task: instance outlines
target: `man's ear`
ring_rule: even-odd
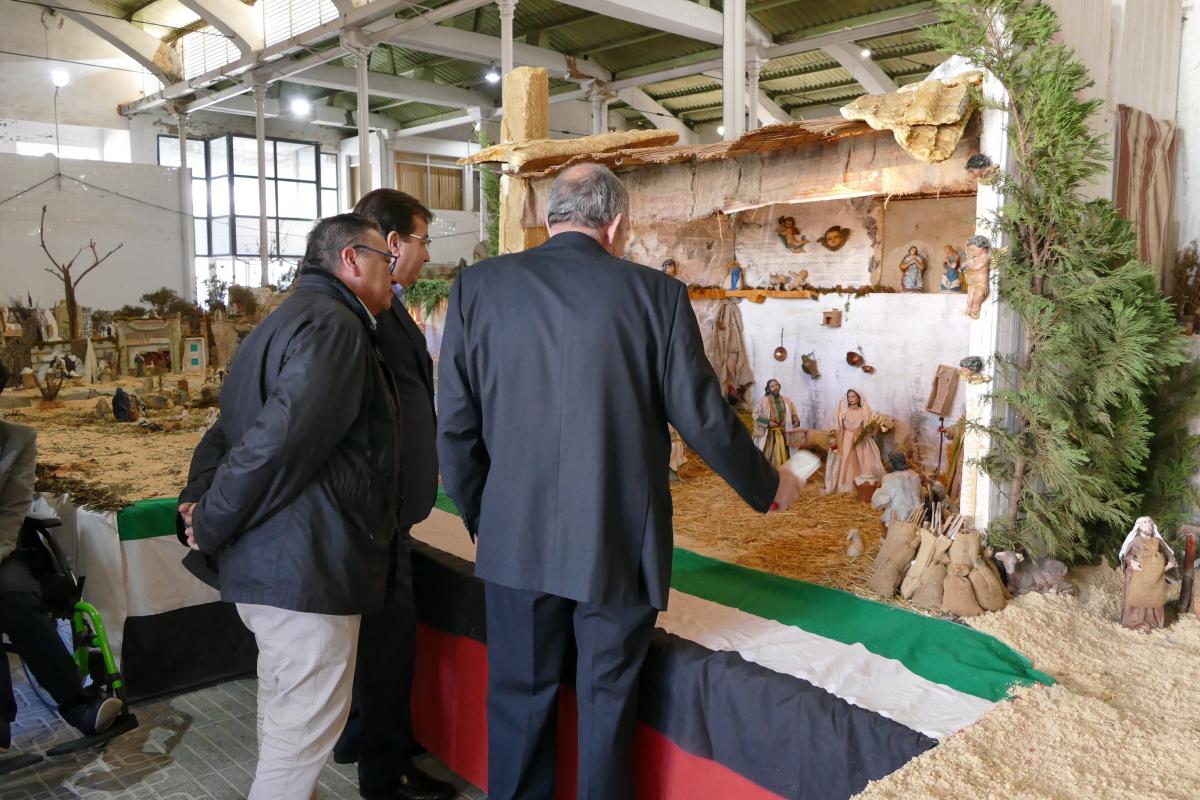
[[[348,246],[343,248],[340,255],[341,262],[341,266],[348,270],[351,275],[358,277],[361,273],[361,268],[358,259],[359,255],[357,250],[352,247]]]
[[[403,237],[398,232],[393,230],[388,232],[386,239],[387,245],[389,249],[394,250],[399,248]]]
[[[611,244],[615,242],[619,235],[621,227],[624,221],[624,214],[617,214],[604,229],[606,244]]]

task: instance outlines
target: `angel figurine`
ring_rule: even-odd
[[[966,248],[967,252],[966,263],[961,273],[967,288],[968,304],[967,315],[973,319],[978,319],[982,305],[989,293],[989,287],[991,252],[991,243],[988,238],[980,235],[974,235],[968,239]]]

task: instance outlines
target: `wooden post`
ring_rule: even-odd
[[[543,68],[518,67],[505,76],[503,90],[504,114],[501,126],[501,141],[510,143],[531,139],[549,139],[548,117],[549,99],[547,70]],[[526,209],[535,203],[528,181],[502,174],[500,184],[500,196],[499,253],[517,252],[535,246],[547,240],[547,233],[539,221],[534,227],[525,227]]]

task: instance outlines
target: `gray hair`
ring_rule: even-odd
[[[601,230],[618,216],[626,214],[628,205],[628,195],[624,186],[611,170],[600,164],[583,164],[570,167],[562,172],[555,181],[549,194],[547,220],[549,225],[570,224],[590,230]]]
[[[350,212],[325,218],[317,221],[307,236],[305,253],[301,264],[302,270],[320,270],[332,273],[336,271],[340,261],[342,249],[349,245],[359,243],[365,234],[373,230],[383,235],[379,226],[365,217]]]
[[[991,249],[991,242],[987,237],[980,235],[973,235],[967,239],[967,245],[989,250]]]

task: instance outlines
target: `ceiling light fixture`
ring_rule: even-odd
[[[863,48],[860,54],[862,58],[867,59],[872,58],[872,52],[870,48]]]
[[[485,73],[484,77],[486,81],[493,84],[499,82],[501,78],[501,76],[494,62],[492,62],[489,66],[487,73]]]
[[[52,84],[57,88],[64,88],[70,83],[70,74],[66,70],[60,69],[54,69],[51,73]]]
[[[293,97],[290,103],[290,109],[293,116],[300,117],[308,117],[312,111],[312,103],[306,98],[301,96]]]
[[[717,127],[717,135],[720,136],[724,136],[725,130],[724,126],[722,125]]]

